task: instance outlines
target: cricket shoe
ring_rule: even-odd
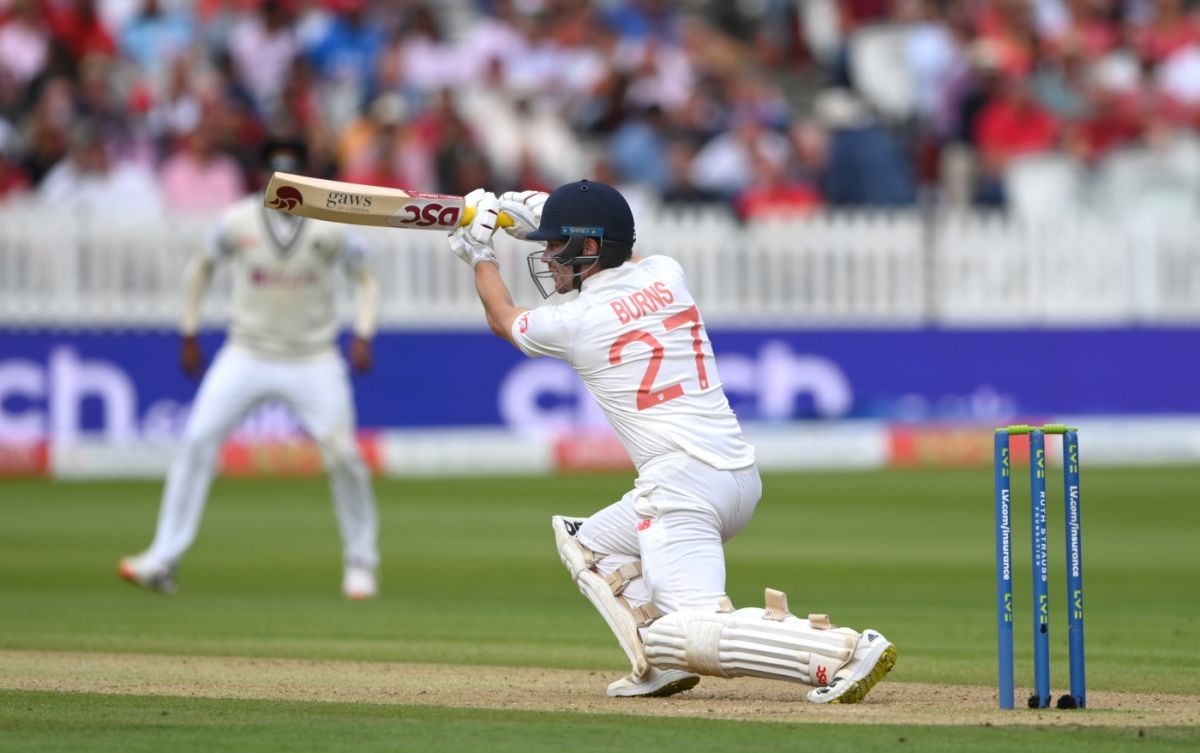
[[[861,702],[867,694],[896,664],[898,651],[879,631],[867,629],[861,635],[851,660],[836,672],[831,682],[826,686],[814,689],[808,693],[807,698],[810,702],[822,704],[827,703],[852,704]]]
[[[361,601],[375,598],[378,594],[378,581],[376,572],[374,568],[357,563],[350,563],[345,566],[342,587],[342,592],[347,599],[354,601]]]
[[[177,589],[174,566],[153,558],[148,554],[142,554],[121,559],[118,565],[118,573],[121,578],[132,584],[149,590],[168,595],[174,594]]]
[[[645,674],[639,677],[631,674],[615,681],[608,686],[607,695],[611,697],[664,697],[688,690],[696,686],[701,679],[698,675],[678,669],[661,669],[651,666]]]

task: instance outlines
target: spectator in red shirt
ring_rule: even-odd
[[[1184,6],[1183,0],[1158,0],[1154,4],[1154,17],[1152,22],[1143,27],[1134,29],[1131,34],[1133,48],[1142,60],[1151,63],[1158,63],[1166,59],[1173,53],[1198,39],[1197,29]]]
[[[1088,89],[1089,112],[1087,116],[1067,127],[1066,140],[1070,151],[1089,164],[1097,163],[1114,150],[1137,140],[1142,135],[1148,110],[1148,104],[1140,91],[1126,91],[1106,85],[1104,81],[1095,81]]]
[[[764,219],[774,217],[807,217],[821,207],[821,196],[814,186],[789,174],[786,164],[772,160],[761,154],[757,154],[754,159],[756,172],[753,182],[735,198],[735,207],[739,216],[744,220]]]
[[[1068,0],[1070,21],[1063,28],[1054,30],[1043,42],[1042,48],[1045,53],[1055,58],[1068,54],[1077,54],[1086,59],[1094,60],[1114,50],[1121,42],[1120,30],[1111,15],[1111,9],[1093,0]]]
[[[52,9],[49,20],[53,35],[63,42],[73,60],[77,62],[90,55],[99,55],[110,57],[116,55],[116,43],[99,18],[96,7],[96,0],[72,0],[70,2]]]
[[[895,7],[896,3],[891,0],[842,0],[837,3],[843,27],[848,30],[852,30],[860,26],[885,21],[895,13]]]
[[[1032,71],[1035,58],[1036,35],[1029,3],[1024,0],[995,0],[980,6],[975,17],[975,25],[981,43],[990,47],[1003,73],[1015,76],[1028,76]]]
[[[986,161],[1002,168],[1012,157],[1027,153],[1044,151],[1053,147],[1059,131],[1059,125],[1051,115],[1034,101],[1029,93],[1027,83],[1024,79],[1008,78],[1005,83],[1001,96],[985,106],[976,125],[976,141]]]
[[[975,124],[975,142],[979,150],[981,173],[981,183],[977,201],[987,205],[998,205],[1003,203],[1002,181],[1004,170],[1015,157],[1047,151],[1055,147],[1061,129],[1054,117],[1033,100],[1025,79],[1009,76],[1004,81],[999,96],[985,105]]]

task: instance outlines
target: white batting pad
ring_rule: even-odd
[[[583,520],[564,516],[553,516],[552,521],[557,549],[561,560],[582,594],[596,607],[616,637],[622,649],[630,660],[634,674],[640,676],[645,674],[649,668],[638,629],[638,624],[626,603],[615,594],[608,580],[593,569],[595,555],[578,542],[574,535]]]
[[[743,608],[730,613],[699,610],[686,610],[666,615],[650,625],[644,632],[644,652],[650,664],[659,668],[676,668],[711,676],[728,677],[752,676],[796,682],[814,686],[825,686],[838,670],[850,660],[859,638],[858,633],[847,628],[816,629],[808,621],[787,613],[781,618],[765,609]]]

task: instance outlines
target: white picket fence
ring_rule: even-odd
[[[1188,227],[1128,227],[1094,217],[1078,217],[1032,227],[997,215],[974,214],[930,220],[914,212],[830,212],[808,220],[739,224],[722,211],[662,210],[639,217],[638,253],[671,255],[682,263],[709,322],[729,326],[1015,326],[1135,324],[1200,324],[1200,217]],[[0,207],[0,326],[173,327],[179,313],[183,265],[204,243],[212,221],[180,217],[152,224],[132,225],[107,216],[78,216],[34,206]],[[367,229],[383,291],[382,325],[389,328],[478,328],[484,325],[469,273],[447,250],[441,233]],[[541,301],[529,280],[524,256],[533,246],[503,238],[498,250],[516,299],[530,306]],[[219,277],[206,304],[206,321],[222,324],[227,282]]]
[[[1200,221],[1182,227],[1126,226],[1091,216],[1081,216],[1035,225],[1013,222],[998,216],[972,216],[949,219],[937,225],[932,246],[934,321],[948,325],[990,324],[1183,324],[1200,322]]]

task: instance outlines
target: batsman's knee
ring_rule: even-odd
[[[621,564],[604,576],[596,566],[608,555],[589,551],[575,536],[585,519],[553,516],[552,520],[557,548],[561,561],[580,591],[599,612],[611,629],[630,661],[635,674],[642,675],[648,668],[639,630],[661,616],[661,612],[651,603],[632,605],[623,595],[631,582],[641,577],[640,561],[633,561]]]

